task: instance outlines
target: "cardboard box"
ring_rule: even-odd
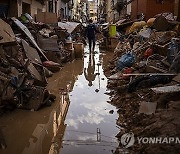
[[[38,12],[38,14],[36,16],[36,21],[38,22],[42,22],[48,24],[57,24],[58,23],[58,19],[56,13],[46,12]]]

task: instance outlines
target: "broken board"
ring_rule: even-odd
[[[14,33],[11,28],[10,25],[6,23],[6,22],[1,19],[0,20],[0,26],[1,24],[0,29],[0,44],[11,43],[16,42],[16,39]]]
[[[36,63],[42,64],[41,60],[37,51],[35,48],[33,48],[30,46],[29,45],[26,41],[22,39],[22,43],[25,53],[27,57],[27,58]]]
[[[120,72],[118,72],[114,74],[109,77],[108,78],[108,79],[113,80],[118,80],[122,79],[122,73]]]
[[[152,88],[150,89],[152,90],[156,93],[168,93],[179,92],[180,90],[180,85],[174,85],[172,86],[166,86],[162,87]]]

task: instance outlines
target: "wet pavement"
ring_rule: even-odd
[[[57,153],[64,154],[76,154],[83,153],[90,154],[94,153],[99,154],[106,154],[113,153],[118,146],[118,142],[115,136],[118,134],[119,130],[116,125],[116,120],[118,117],[115,107],[106,102],[109,101],[109,96],[104,94],[106,91],[107,80],[103,73],[103,69],[109,59],[109,53],[102,53],[97,47],[94,54],[90,53],[86,47],[85,50],[85,58],[82,60],[74,60],[72,63],[66,64],[64,68],[59,72],[53,75],[49,80],[48,89],[57,96],[56,102],[50,107],[43,108],[36,112],[21,110],[15,110],[15,111],[6,113],[0,120],[0,127],[4,136],[7,146],[6,150],[0,150],[0,153],[5,154],[47,154],[45,153],[53,154]]]

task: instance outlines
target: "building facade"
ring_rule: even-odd
[[[140,14],[143,13],[145,16],[145,20],[147,20],[152,17],[160,13],[167,12],[175,13],[174,12],[175,4],[175,0],[135,0],[132,2],[132,6],[131,8],[132,12],[131,17],[133,19],[137,19]]]
[[[136,19],[143,13],[145,16],[145,20],[147,20],[152,17],[160,13],[169,12],[173,13],[178,19],[180,22],[180,0],[104,0],[105,4],[106,2],[105,8],[106,6],[106,21],[111,23],[114,22],[118,21],[118,20],[123,18],[127,16],[126,15],[130,16],[132,20]],[[122,11],[117,11],[120,10]],[[122,4],[123,2],[123,6]]]
[[[116,22],[122,18],[123,18],[127,15],[130,15],[131,13],[131,4],[132,0],[105,0],[106,2],[106,13],[107,11],[106,21],[111,23]]]
[[[89,16],[93,21],[97,21],[97,3],[99,3],[95,0],[91,1],[88,1],[89,5]]]
[[[22,15],[20,14],[29,13],[33,18],[35,14],[37,14],[38,11],[44,11],[44,12],[46,11],[45,0],[1,0],[0,3],[0,16],[3,17],[12,16],[19,17]]]

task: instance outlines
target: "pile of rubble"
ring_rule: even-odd
[[[67,30],[57,26],[50,26],[46,24],[34,22],[28,15],[26,18],[17,19],[13,17],[9,19],[0,19],[0,81],[0,113],[4,112],[6,109],[19,108],[27,109],[32,110],[37,110],[43,105],[50,105],[55,100],[55,96],[49,93],[46,88],[47,82],[47,77],[50,77],[55,72],[59,71],[63,63],[67,62],[72,60],[72,52],[66,48],[66,41],[70,35]]]
[[[111,99],[111,103],[117,106],[118,108],[119,117],[117,123],[121,128],[118,136],[119,140],[124,133],[133,132],[135,136],[141,137],[157,137],[172,136],[174,137],[179,136],[180,132],[179,107],[178,107],[180,100],[179,93],[180,95],[180,85],[179,87],[180,79],[180,39],[179,35],[180,31],[180,23],[171,18],[169,14],[163,14],[150,19],[146,22],[144,21],[140,21],[132,23],[126,27],[126,32],[120,31],[119,40],[120,40],[116,48],[115,48],[113,57],[110,61],[109,65],[105,72],[108,77],[108,88],[112,90],[109,94]],[[163,144],[147,144],[143,145],[135,143],[135,146],[129,148],[132,152],[137,153],[142,152],[146,153],[159,152],[172,152],[180,150],[178,144],[164,146]],[[124,146],[120,145],[121,149]]]

